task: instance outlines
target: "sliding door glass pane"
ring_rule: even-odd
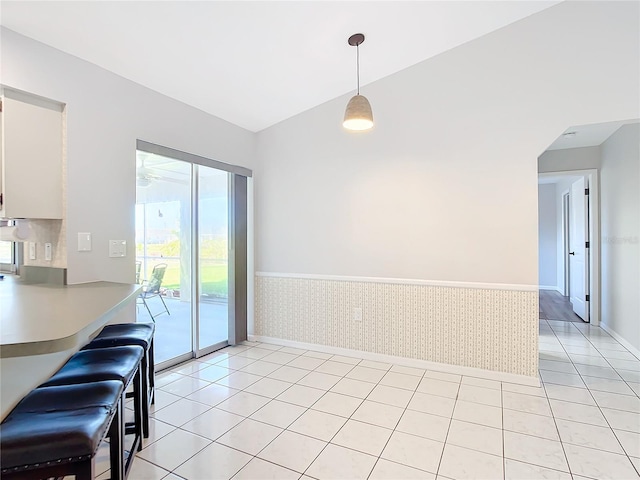
[[[228,188],[228,172],[198,165],[196,167],[198,174],[198,196],[199,268],[199,297],[198,301],[199,317],[199,332],[198,345],[201,350],[218,343],[228,340],[228,244],[229,221]]]
[[[137,319],[142,322],[154,321],[156,325],[155,342],[155,357],[157,364],[192,352],[192,317],[191,298],[192,294],[191,241],[191,164],[145,152],[137,151],[136,226],[136,274],[146,293],[138,300]]]

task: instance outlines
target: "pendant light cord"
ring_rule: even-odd
[[[356,46],[357,54],[357,95],[359,95],[359,42]]]

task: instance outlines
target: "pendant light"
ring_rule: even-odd
[[[356,47],[357,59],[357,94],[351,98],[346,108],[343,125],[347,130],[360,131],[371,129],[373,126],[373,117],[370,104],[366,97],[360,95],[359,88],[359,45],[363,43],[366,37],[361,33],[357,33],[348,38],[349,45]]]

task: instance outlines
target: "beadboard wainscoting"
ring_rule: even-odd
[[[538,286],[518,285],[500,285],[352,277],[280,274],[257,272],[255,282],[255,308],[254,335],[262,337],[428,361],[438,364],[474,368],[497,373],[537,378],[538,358]],[[358,310],[362,308],[360,321]]]

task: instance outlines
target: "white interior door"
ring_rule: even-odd
[[[570,299],[574,312],[586,322],[589,322],[589,306],[586,299],[589,292],[588,283],[589,272],[588,253],[586,242],[588,238],[588,197],[585,193],[586,185],[585,179],[581,178],[573,183],[571,187],[570,204],[569,241],[569,265]]]

